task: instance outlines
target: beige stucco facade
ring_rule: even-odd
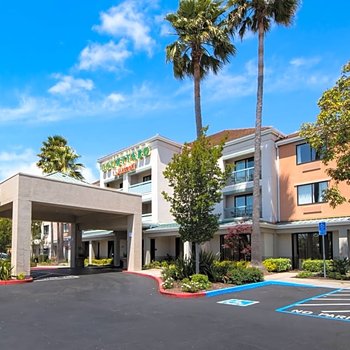
[[[72,232],[72,266],[75,267],[82,247],[82,230],[91,229],[100,229],[118,231],[125,231],[127,236],[128,270],[136,271],[141,269],[142,234],[141,227],[141,215],[142,207],[141,196],[134,194],[118,192],[112,189],[95,187],[96,186],[59,181],[47,178],[22,174],[18,174],[0,183],[0,217],[12,218],[12,264],[14,268],[14,274],[23,273],[30,275],[30,253],[31,231],[31,220],[40,220],[71,223],[73,227]]]

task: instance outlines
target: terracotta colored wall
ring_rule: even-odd
[[[279,170],[280,176],[279,180],[280,188],[280,221],[289,221],[315,219],[333,217],[350,216],[350,204],[344,204],[334,209],[330,207],[328,203],[319,203],[303,205],[298,206],[297,201],[297,185],[305,184],[330,180],[329,176],[325,172],[326,166],[320,161],[316,161],[297,165],[296,160],[296,145],[304,142],[290,143],[292,144],[282,145],[279,148]],[[349,186],[342,183],[339,187],[343,195],[348,198],[350,197],[350,191]]]

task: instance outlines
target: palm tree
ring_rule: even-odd
[[[262,250],[260,226],[261,197],[260,190],[261,158],[261,136],[263,93],[264,67],[264,39],[265,35],[270,29],[273,22],[279,25],[289,26],[290,25],[299,5],[299,0],[229,0],[228,3],[230,10],[228,17],[228,23],[233,31],[237,30],[240,37],[243,38],[248,30],[258,34],[258,68],[257,95],[255,131],[255,147],[254,158],[255,168],[254,172],[253,205],[253,216],[252,239],[251,246],[252,250],[251,259],[253,265],[261,266],[262,262]]]
[[[43,145],[41,149],[41,153],[37,155],[40,158],[36,165],[43,170],[43,173],[49,174],[55,172],[61,172],[79,180],[85,179],[81,173],[82,168],[84,168],[84,165],[76,162],[80,156],[76,154],[74,150],[67,144],[67,140],[61,136],[56,135],[54,136],[49,136],[47,141],[43,141]]]
[[[194,99],[196,130],[197,140],[202,134],[203,130],[201,107],[201,103],[200,82],[211,70],[215,75],[223,65],[228,62],[229,56],[235,54],[235,48],[230,39],[230,33],[222,18],[225,12],[222,0],[180,0],[178,9],[176,13],[169,14],[164,18],[170,22],[178,37],[176,41],[166,47],[166,56],[167,62],[173,62],[173,70],[175,78],[179,79],[183,79],[187,76],[194,79]],[[199,273],[199,244],[196,242],[196,273]]]
[[[67,140],[61,136],[56,135],[54,136],[49,136],[47,141],[43,141],[43,145],[41,148],[41,153],[37,155],[40,158],[36,165],[43,170],[43,173],[49,174],[55,172],[61,172],[79,180],[84,180],[81,170],[85,165],[76,162],[80,156],[69,146]],[[57,224],[57,258],[58,262],[63,261],[63,225]],[[51,254],[53,254],[53,225],[51,222]]]
[[[196,129],[197,139],[202,134],[202,123],[200,82],[211,70],[215,75],[223,65],[228,62],[229,56],[235,54],[235,48],[231,42],[228,28],[224,25],[223,16],[225,12],[221,0],[180,0],[177,12],[169,14],[164,18],[171,24],[177,35],[177,40],[166,47],[166,56],[167,62],[173,62],[173,70],[175,78],[179,79],[183,79],[187,76],[194,79],[194,98]]]

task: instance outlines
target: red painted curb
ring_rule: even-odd
[[[33,282],[33,278],[31,277],[27,278],[23,280],[19,280],[15,279],[10,280],[0,281],[0,285],[10,285],[21,284]]]
[[[179,298],[196,298],[203,297],[205,296],[205,292],[190,293],[187,292],[177,293],[169,291],[163,288],[162,285],[163,282],[161,278],[154,276],[141,273],[137,272],[125,271],[122,272],[125,273],[132,274],[136,275],[150,278],[158,282],[159,293],[170,297]]]

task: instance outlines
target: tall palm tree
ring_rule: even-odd
[[[55,172],[60,172],[82,181],[84,178],[81,171],[84,165],[80,163],[77,163],[77,159],[80,157],[68,144],[67,140],[61,136],[56,135],[54,136],[49,136],[47,140],[43,141],[43,145],[41,148],[41,153],[38,154],[39,160],[36,165],[43,170],[43,173],[49,174]],[[58,262],[63,261],[63,225],[58,223],[57,224],[57,258]],[[51,222],[51,256],[53,253],[53,225]]]
[[[165,18],[172,26],[177,36],[177,40],[166,47],[166,56],[167,62],[173,62],[173,70],[175,78],[179,79],[183,79],[187,76],[194,79],[194,97],[196,128],[197,139],[201,135],[203,126],[202,123],[200,81],[211,71],[216,74],[223,65],[228,62],[229,56],[235,54],[235,48],[230,39],[230,33],[222,20],[225,10],[222,5],[224,1],[218,0],[180,0],[177,12],[168,14]]]
[[[61,172],[79,180],[83,180],[84,178],[81,172],[82,168],[84,168],[84,165],[76,162],[80,156],[69,146],[66,139],[58,135],[53,136],[49,136],[47,141],[43,141],[43,145],[41,148],[41,153],[37,156],[41,159],[37,162],[37,166],[42,169],[44,173],[49,174],[55,172]]]
[[[177,40],[166,47],[166,56],[167,62],[173,62],[173,70],[175,78],[179,79],[183,79],[187,76],[194,79],[194,99],[196,130],[197,140],[202,134],[203,125],[202,123],[201,100],[200,84],[202,79],[211,71],[216,75],[224,64],[229,62],[229,56],[234,55],[236,50],[230,39],[230,32],[222,19],[226,9],[222,5],[224,1],[218,0],[180,0],[178,9],[176,13],[168,14],[165,18],[171,24],[177,35]],[[199,244],[196,242],[196,273],[199,273]]]
[[[253,215],[252,238],[251,246],[252,250],[251,259],[253,265],[261,266],[262,260],[262,247],[260,227],[261,198],[260,189],[261,159],[261,135],[264,75],[264,40],[265,34],[270,30],[272,22],[280,25],[289,26],[291,23],[299,5],[299,0],[229,0],[228,3],[229,10],[228,21],[233,31],[237,31],[242,40],[248,30],[258,34],[258,67],[257,94],[255,132],[254,173],[253,204]]]

